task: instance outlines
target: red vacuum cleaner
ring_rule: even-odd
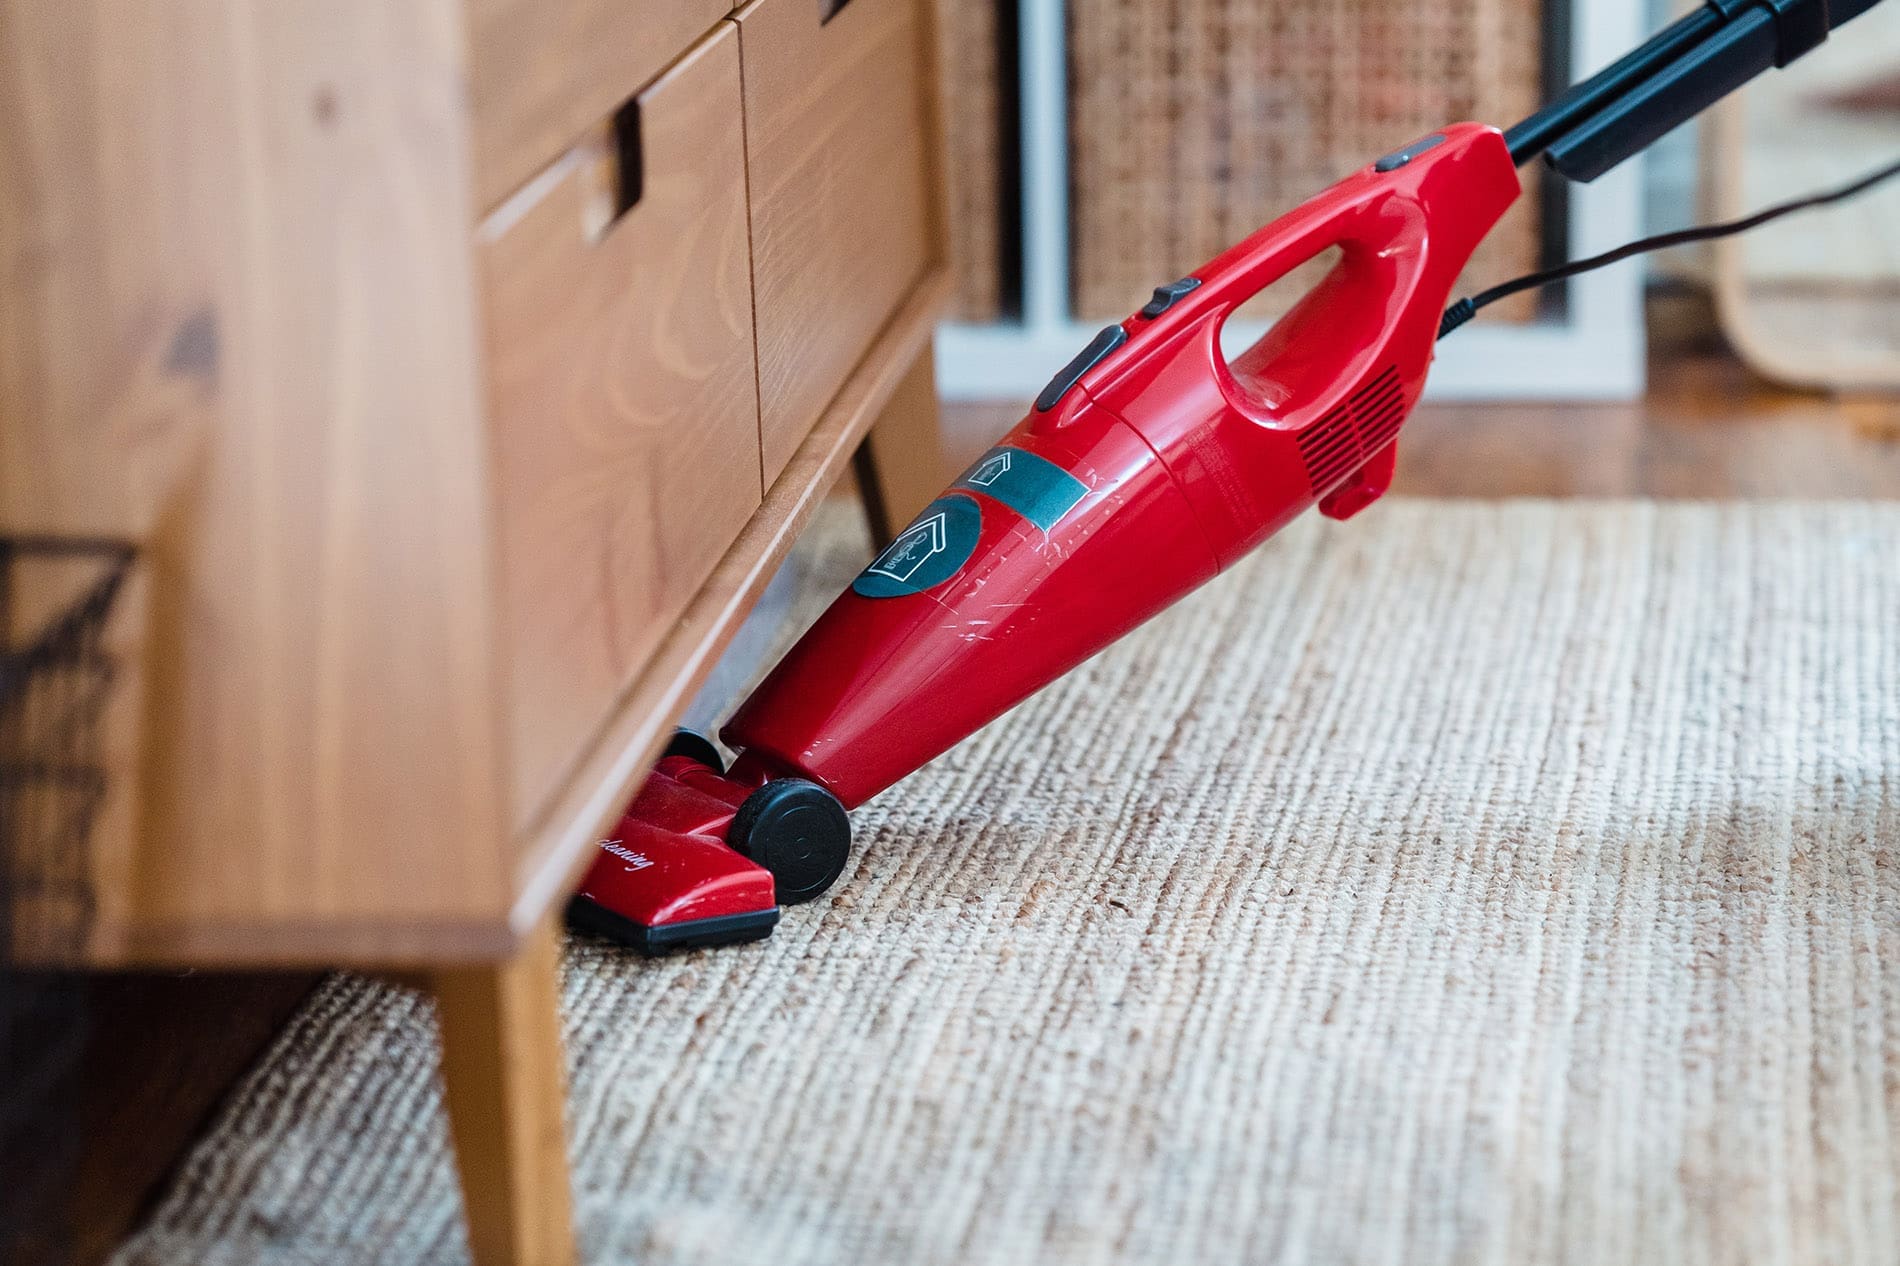
[[[729,770],[707,739],[679,734],[607,840],[568,911],[571,924],[650,952],[763,938],[776,926],[780,907],[817,897],[843,873],[851,838],[847,813],[1218,574],[1310,507],[1346,520],[1382,496],[1393,477],[1397,434],[1420,396],[1438,339],[1494,300],[1669,242],[1739,230],[1763,219],[1671,235],[1512,282],[1447,308],[1453,285],[1479,243],[1521,193],[1517,168],[1540,154],[1567,178],[1590,181],[1766,68],[1791,62],[1876,0],[1714,0],[1508,132],[1470,122],[1445,128],[1376,160],[1189,275],[1161,286],[1136,314],[1101,331],[1043,390],[1026,418],[937,498],[874,559],[732,717],[721,736],[739,754]],[[1335,246],[1341,254],[1327,276],[1253,346],[1231,360],[1221,352],[1221,329],[1236,308],[1306,261]],[[1879,178],[1767,214],[1848,196]]]

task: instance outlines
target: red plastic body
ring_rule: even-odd
[[[1520,193],[1518,177],[1500,132],[1464,123],[1393,171],[1362,169],[1193,273],[1200,283],[1159,316],[1125,320],[1126,343],[1097,363],[1047,412],[1033,412],[998,444],[1047,459],[1086,489],[1048,530],[967,482],[953,488],[981,508],[981,525],[970,557],[948,578],[921,592],[888,598],[845,592],[737,712],[721,736],[743,754],[732,773],[744,783],[791,775],[820,783],[851,808],[881,791],[1209,579],[1311,506],[1345,519],[1381,496],[1393,476],[1394,438],[1421,393],[1450,290],[1474,249]],[[1220,334],[1232,311],[1299,265],[1336,245],[1342,254],[1327,276],[1257,343],[1230,363],[1220,349]]]
[[[651,948],[763,935],[776,915],[772,875],[724,843],[738,805],[769,778],[804,777],[854,808],[1208,580],[1310,506],[1345,519],[1381,496],[1392,478],[1395,436],[1421,393],[1449,292],[1474,249],[1519,194],[1518,177],[1500,132],[1470,123],[1449,128],[1392,171],[1360,170],[1198,270],[1198,284],[1154,317],[1136,314],[1119,326],[1126,338],[1045,409],[1034,411],[936,504],[953,502],[958,544],[948,548],[950,512],[922,516],[811,629],[732,718],[722,737],[742,754],[726,776],[679,755],[661,760],[589,873],[580,895],[596,925]],[[1254,346],[1230,362],[1220,351],[1221,330],[1236,307],[1332,246],[1342,252],[1332,271]],[[1062,493],[1054,507],[1010,495],[988,463],[1002,454]],[[942,574],[899,569],[903,540],[913,537],[943,562]]]
[[[587,872],[578,895],[646,929],[766,912],[776,908],[772,874],[727,846],[723,839],[738,805],[752,788],[723,777],[688,758],[674,756],[660,761]]]

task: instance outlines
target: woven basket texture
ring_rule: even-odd
[[[1096,320],[1124,315],[1159,281],[1184,274],[1371,159],[1450,122],[1472,119],[1506,126],[1534,110],[1542,95],[1543,0],[1071,0],[1068,7],[1074,306],[1079,315]],[[1478,253],[1467,277],[1488,285],[1537,267],[1541,237],[1535,182]],[[1309,268],[1261,299],[1250,315],[1277,316],[1319,275]],[[1534,296],[1488,313],[1524,320],[1534,311]]]
[[[955,285],[951,314],[966,321],[992,321],[1003,312],[1001,244],[1004,229],[1002,212],[999,19],[1001,6],[988,0],[936,0],[935,11],[950,253]]]

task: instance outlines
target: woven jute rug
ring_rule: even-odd
[[[1098,1263],[1894,1262],[1900,1243],[1900,507],[1394,502],[1343,525],[1304,522],[1213,585],[859,812],[855,864],[827,898],[791,913],[768,943],[647,962],[591,941],[570,945],[565,994],[578,1233],[590,1263]],[[425,997],[342,976],[322,988],[224,1109],[122,1262],[458,1262],[465,1253]],[[817,587],[834,590],[865,555],[848,519],[809,542]]]

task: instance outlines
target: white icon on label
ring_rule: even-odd
[[[986,487],[992,484],[1011,468],[1011,456],[1006,450],[994,454],[988,458],[972,473],[967,482],[975,486]]]
[[[947,513],[941,512],[912,526],[894,540],[889,548],[869,568],[870,574],[879,574],[900,582],[907,582],[924,563],[947,548]]]

